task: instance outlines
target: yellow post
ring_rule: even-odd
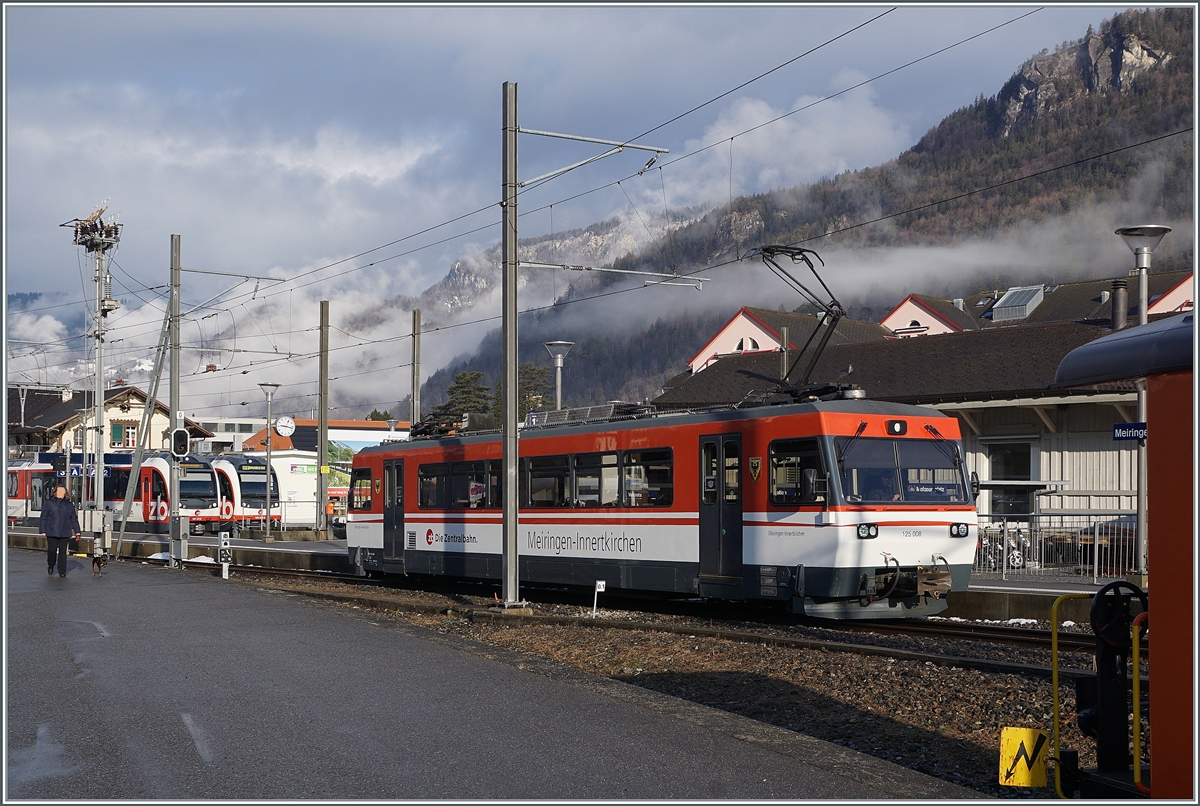
[[[1150,796],[1150,789],[1142,785],[1141,772],[1141,727],[1140,704],[1140,645],[1139,628],[1143,622],[1148,622],[1149,612],[1143,612],[1134,618],[1131,626],[1132,640],[1132,677],[1133,742],[1134,746],[1133,761],[1133,778],[1136,788],[1145,795]]]
[[[999,783],[1006,786],[1045,787],[1047,783],[1047,767],[1048,755],[1046,749],[1048,736],[1044,731],[1030,728],[1003,727],[1001,737],[1001,745]]]

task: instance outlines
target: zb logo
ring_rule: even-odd
[[[999,777],[999,783],[1006,786],[1045,787],[1047,783],[1047,749],[1048,737],[1045,732],[1034,729],[1006,727],[1002,729]]]

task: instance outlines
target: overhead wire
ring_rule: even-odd
[[[794,114],[804,111],[907,68],[1006,26],[1017,22],[1042,10],[1038,8],[1028,12],[928,54],[812,102],[775,118],[760,123],[750,128],[732,135],[729,139],[731,143],[734,138],[739,137]],[[667,160],[660,165],[660,169],[677,164],[714,148],[726,142],[723,138],[672,159]],[[553,204],[562,204],[612,187],[618,182],[634,178],[636,172],[618,180],[597,186],[554,201]],[[536,213],[545,207],[528,210],[529,214]]]
[[[1193,126],[1179,130],[1047,168],[951,196],[831,230],[823,234],[790,242],[789,245],[803,244],[834,236],[866,226],[977,195],[991,190],[1036,178],[1091,162],[1126,151],[1192,132]],[[643,286],[631,286],[605,291],[544,306],[534,306],[521,311],[519,316],[596,300],[634,291],[645,290]],[[502,314],[430,327],[421,329],[421,336],[501,320]],[[330,352],[389,343],[411,338],[411,334],[404,334],[376,339],[364,339],[356,343],[330,348]],[[681,278],[726,267],[742,261],[741,255],[680,273]],[[317,356],[315,352],[259,362],[250,366],[261,366],[283,360],[308,360]],[[62,365],[47,365],[46,369],[71,366],[70,362]]]
[[[681,119],[722,99],[733,93],[750,85],[847,36],[880,19],[896,9],[891,8],[865,21],[778,65],[706,101],[691,108],[631,139],[628,142],[638,139]],[[280,283],[293,286],[288,290],[289,294],[296,289],[306,287],[320,281],[315,279],[307,283],[295,284],[296,280],[330,269],[393,245],[419,236],[486,211],[492,208],[494,204],[490,204],[471,211],[381,245],[316,268],[287,279]],[[350,269],[349,271],[358,271],[420,251],[497,226],[499,222],[494,222],[434,242],[415,249],[400,253]],[[283,293],[284,288],[277,291],[264,293],[263,298]],[[635,213],[641,219],[640,213],[626,192],[626,197],[634,208]],[[257,296],[258,285],[250,296],[253,301]],[[240,297],[236,296],[225,300],[224,304],[228,304]],[[653,237],[643,219],[642,223],[649,233]],[[80,264],[81,284],[83,280],[82,268]],[[267,310],[268,324],[270,315]],[[131,334],[126,337],[131,337],[137,334]],[[124,272],[124,268],[116,264]],[[662,177],[660,165],[660,179]],[[152,332],[148,325],[148,332]],[[258,325],[261,332],[263,328]],[[126,272],[132,278],[134,276]],[[84,297],[86,298],[86,287]],[[532,190],[533,186],[527,189]]]
[[[630,143],[681,119],[726,97],[867,26],[896,10],[892,8],[844,31],[792,58],[682,113],[626,141]],[[292,284],[297,280],[340,265],[396,244],[492,209],[497,205],[493,203],[476,209],[384,244],[283,280],[283,284]],[[498,221],[434,242],[418,249],[400,253],[348,270],[357,271],[434,246],[499,225]],[[264,293],[263,298],[283,293],[283,288],[276,291]],[[536,184],[518,192],[523,193],[541,185]],[[293,286],[300,289],[316,281]]]

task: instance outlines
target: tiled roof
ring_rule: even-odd
[[[1136,323],[1138,304],[1137,276],[1123,275],[1119,277],[1052,285],[1047,284],[1044,298],[1028,316],[1022,319],[998,322],[982,317],[991,307],[979,303],[1005,293],[1005,289],[983,292],[965,300],[965,311],[973,317],[979,328],[1008,327],[1051,322],[1074,321],[1111,322],[1112,300],[1101,302],[1103,291],[1111,292],[1113,279],[1125,279],[1129,281],[1127,318]],[[1188,271],[1152,273],[1147,275],[1149,300],[1166,293],[1192,274]]]
[[[272,450],[286,450],[317,451],[319,420],[295,418],[296,429],[290,437],[285,437],[275,433],[272,438]],[[389,431],[387,422],[372,420],[328,420],[328,428],[337,429],[372,431]],[[263,428],[256,433],[248,436],[243,441],[243,450],[265,450],[267,429]],[[407,430],[410,424],[406,421],[397,421],[396,429]]]
[[[814,383],[844,383],[861,385],[869,398],[917,404],[970,400],[1004,399],[1045,395],[1053,383],[1059,362],[1070,350],[1109,333],[1107,328],[1090,324],[1066,322],[925,336],[916,338],[827,346],[810,379]],[[767,352],[725,357],[709,366],[704,372],[672,379],[655,403],[664,406],[698,406],[736,403],[757,399],[778,389],[779,353]],[[807,362],[807,355],[795,363],[791,376],[797,377]]]
[[[819,320],[813,315],[759,308],[747,307],[743,309],[758,319],[778,336],[786,325],[789,330],[789,340],[794,347],[801,347],[812,333]],[[843,318],[838,322],[829,344],[842,344],[884,340],[891,335],[888,329],[879,324]]]
[[[7,390],[8,414],[8,433],[29,433],[60,430],[80,415],[81,409],[87,408],[89,412],[93,409],[92,393],[72,391],[70,399],[63,401],[61,391],[27,389],[24,410],[24,428],[21,427],[22,417],[19,387],[10,386]],[[104,391],[106,407],[129,397],[143,403],[148,396],[139,388],[134,386],[119,386]],[[185,424],[193,436],[211,436],[211,433],[192,420],[185,418]],[[161,400],[156,402],[156,410],[165,413],[170,413],[167,407]]]

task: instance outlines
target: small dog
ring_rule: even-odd
[[[93,557],[92,562],[92,576],[103,576],[103,571],[107,564],[108,558],[107,552]]]

